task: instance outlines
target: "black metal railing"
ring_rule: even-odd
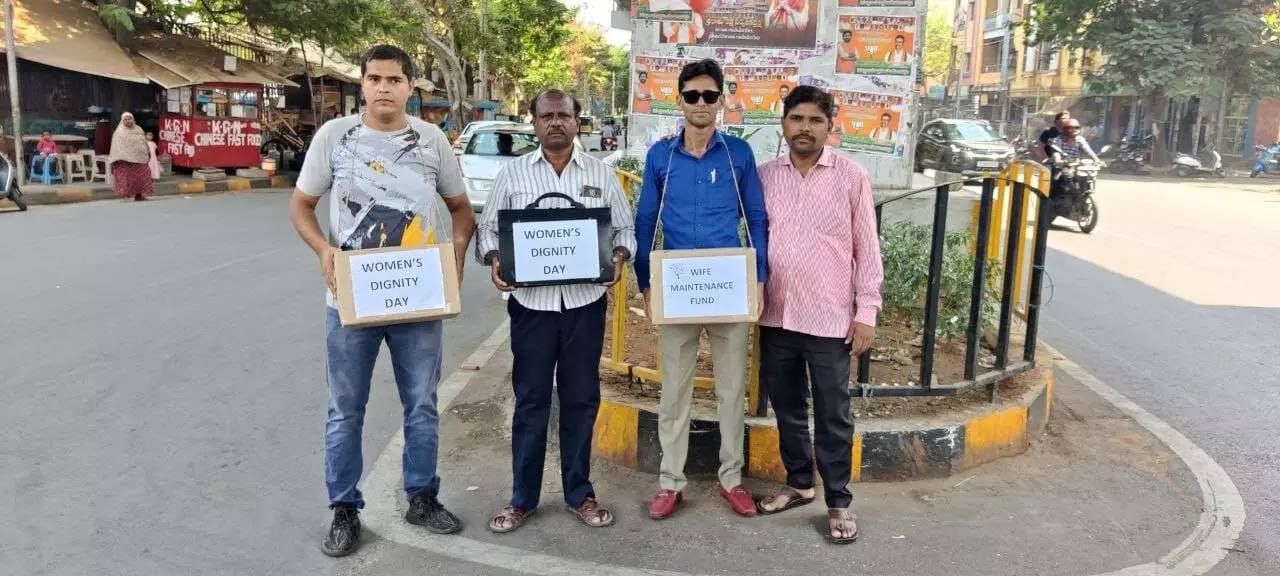
[[[935,355],[948,204],[954,182],[909,191],[877,202],[875,208],[877,230],[881,229],[882,213],[885,205],[930,191],[935,193],[928,276],[924,305],[924,321],[918,385],[898,386],[871,385],[870,378],[872,356],[870,350],[858,357],[857,384],[851,388],[855,396],[883,396],[887,397],[956,395],[985,386],[993,399],[1001,381],[1032,368],[1035,362],[1042,284],[1049,226],[1052,216],[1047,192],[1003,176],[982,178],[973,255],[975,259],[969,304],[963,380],[954,383],[933,385]],[[1000,284],[1000,306],[993,369],[978,375],[978,358],[982,337],[982,304],[987,295],[988,255],[992,227],[1004,223],[1002,214],[993,214],[997,182],[1011,183],[1003,275]],[[1021,361],[1011,361],[1009,354],[1014,320],[1014,305],[1018,289],[1015,267],[1023,265],[1019,260],[1020,249],[1025,239],[1027,226],[1025,214],[1028,192],[1033,193],[1039,198],[1034,237],[1029,291],[1025,316],[1026,329]]]

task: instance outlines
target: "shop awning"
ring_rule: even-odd
[[[103,25],[95,8],[78,0],[13,0],[16,54],[19,58],[58,68],[86,74],[146,84],[148,79],[137,71],[130,57],[116,42],[112,33]],[[4,43],[0,41],[0,54],[5,51]],[[0,31],[4,31],[4,23],[0,20]]]
[[[165,88],[214,82],[227,83],[274,84],[294,87],[299,86],[287,78],[284,72],[272,66],[237,58],[234,73],[223,69],[225,60],[229,55],[211,44],[189,37],[157,33],[140,36],[137,40],[137,54],[152,65],[146,68],[148,77]]]

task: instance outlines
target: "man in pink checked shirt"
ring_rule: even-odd
[[[761,375],[777,418],[781,457],[787,473],[787,488],[757,503],[759,514],[774,514],[815,501],[813,454],[822,480],[828,515],[828,541],[841,545],[857,540],[858,528],[848,511],[852,498],[849,488],[854,427],[850,410],[851,357],[869,350],[874,343],[876,317],[881,304],[882,267],[871,188],[866,171],[856,163],[823,147],[833,123],[834,105],[831,95],[813,86],[799,86],[785,99],[782,126],[791,153],[760,166],[770,230],[768,261],[770,271],[761,325]],[[810,445],[806,395],[806,371],[812,388],[815,447]]]

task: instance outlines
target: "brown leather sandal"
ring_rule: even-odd
[[[580,521],[584,524],[590,527],[597,528],[610,526],[614,523],[616,518],[610,510],[600,505],[595,498],[589,497],[576,509],[572,508],[568,508],[571,513]]]
[[[856,541],[858,534],[858,527],[847,509],[833,509],[829,511],[828,526],[825,534],[828,541],[834,544],[848,544]],[[837,537],[832,532],[838,528],[846,527],[852,526],[852,532],[851,536],[844,538]]]
[[[534,511],[527,511],[513,507],[508,505],[498,514],[493,517],[488,525],[488,529],[492,532],[500,534],[511,532],[521,527],[525,521]]]

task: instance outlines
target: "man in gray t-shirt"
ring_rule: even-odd
[[[326,366],[329,397],[325,447],[325,476],[333,522],[321,550],[330,556],[344,556],[356,550],[360,534],[359,510],[365,505],[357,485],[362,473],[362,428],[374,364],[384,339],[388,346],[404,411],[404,486],[409,503],[406,520],[439,535],[460,531],[462,523],[437,501],[438,416],[436,393],[441,370],[442,322],[433,321],[364,328],[342,327],[334,302],[334,257],[338,251],[440,243],[453,239],[460,281],[463,261],[475,227],[475,214],[466,195],[460,168],[444,135],[437,127],[404,114],[414,78],[412,61],[401,49],[385,45],[372,47],[361,60],[362,92],[368,107],[363,115],[337,118],[326,123],[315,134],[290,203],[290,218],[302,238],[318,256],[328,291]],[[324,195],[329,195],[327,236],[321,229],[315,210]]]

